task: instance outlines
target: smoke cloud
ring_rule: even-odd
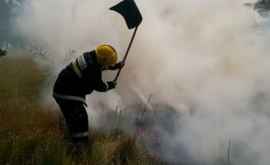
[[[122,107],[129,107],[139,100],[147,104],[147,110],[157,111],[163,107],[153,105],[166,105],[178,113],[173,118],[165,116],[157,119],[163,126],[155,128],[160,136],[160,146],[157,150],[149,144],[149,148],[165,161],[172,162],[184,162],[188,164],[226,164],[229,160],[231,164],[260,165],[268,165],[270,161],[268,154],[270,150],[269,138],[270,140],[270,120],[269,115],[270,81],[268,77],[270,73],[269,44],[270,35],[267,21],[258,21],[258,17],[254,11],[244,6],[245,0],[164,0],[137,0],[138,5],[142,12],[144,20],[140,27],[126,65],[119,79],[117,90],[107,93],[95,93],[88,97],[89,103],[89,110],[91,121],[97,120],[100,112],[93,110],[108,107],[113,110],[118,104]],[[62,67],[84,51],[92,49],[99,43],[108,42],[115,46],[121,55],[123,55],[132,32],[128,31],[123,20],[118,14],[107,9],[118,2],[118,0],[45,0],[23,0],[20,6],[16,20],[15,27],[26,43],[49,51],[41,63],[51,70],[55,77]],[[167,121],[173,119],[174,127],[170,133],[165,126]],[[105,80],[113,77],[113,73],[106,73]],[[146,100],[152,95],[152,103]]]

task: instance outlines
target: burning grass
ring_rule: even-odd
[[[0,73],[1,77],[0,84],[0,164],[7,165],[27,164],[28,165],[57,165],[61,164],[68,165],[85,165],[89,164],[94,165],[118,164],[116,165],[127,164],[134,165],[139,164],[141,165],[160,164],[148,155],[143,146],[137,143],[135,138],[130,137],[122,133],[103,134],[92,130],[93,143],[91,149],[83,155],[74,155],[69,153],[68,146],[64,139],[64,132],[59,126],[59,117],[58,112],[50,107],[44,107],[39,104],[39,97],[40,89],[45,78],[44,74],[33,61],[30,57],[20,57],[16,58],[7,56],[0,59]]]

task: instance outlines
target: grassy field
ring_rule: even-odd
[[[64,131],[59,126],[59,119],[57,111],[51,107],[45,107],[40,105],[40,96],[41,88],[46,77],[46,73],[42,72],[30,57],[11,57],[8,56],[0,58],[0,143],[0,165],[7,165],[76,165],[108,165],[112,164],[119,165],[123,164],[128,165],[151,165],[162,164],[156,161],[148,155],[143,146],[137,143],[135,138],[127,136],[122,133],[118,134],[104,134],[94,130],[92,136],[94,142],[90,150],[81,155],[74,155],[68,151],[68,145],[64,139]]]

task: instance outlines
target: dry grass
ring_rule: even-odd
[[[3,165],[52,165],[89,165],[111,165],[149,165],[159,164],[148,156],[143,147],[136,143],[135,139],[122,134],[114,135],[115,134],[107,135],[95,131],[92,137],[94,142],[90,150],[83,155],[75,156],[69,153],[67,144],[65,143],[62,130],[58,128],[58,115],[52,110],[48,112],[48,107],[42,107],[39,103],[39,94],[45,78],[44,74],[32,60],[28,57],[19,57],[15,58],[7,56],[0,58],[0,147],[0,164]]]

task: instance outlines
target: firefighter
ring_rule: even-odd
[[[102,71],[107,70],[116,70],[122,68],[125,64],[122,62],[117,63],[117,52],[111,45],[103,44],[96,47],[96,49],[89,52],[86,52],[72,62],[61,71],[54,85],[53,92],[53,96],[60,108],[63,114],[64,118],[71,137],[71,141],[74,146],[80,146],[88,144],[89,137],[88,131],[89,127],[88,122],[88,118],[85,106],[86,106],[86,100],[85,102],[86,95],[91,94],[94,90],[100,92],[105,92],[115,88],[117,84],[113,81],[105,82],[102,79]]]

